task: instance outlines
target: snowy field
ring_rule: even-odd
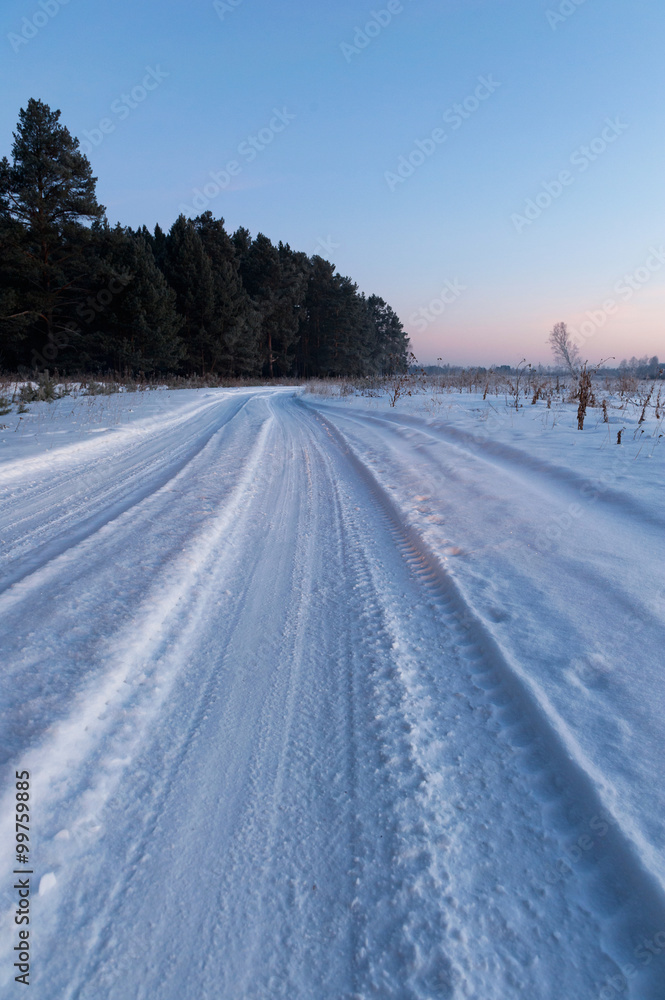
[[[508,407],[501,396],[443,392],[404,398],[393,409],[385,397],[325,396],[292,388],[160,391],[59,399],[0,417],[1,836],[0,993],[22,996],[14,977],[14,772],[31,773],[31,997],[49,1000],[663,1000],[665,993],[665,527],[662,421],[610,405],[608,424],[594,408],[580,433],[573,405]]]

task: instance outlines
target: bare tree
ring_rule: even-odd
[[[572,339],[565,322],[560,322],[555,324],[548,338],[555,360],[559,362],[565,366],[573,377],[577,376],[579,369],[579,351]]]

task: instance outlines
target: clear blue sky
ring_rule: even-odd
[[[585,335],[582,352],[585,357],[665,355],[664,73],[665,5],[662,0],[499,0],[340,0],[333,4],[260,0],[153,0],[86,3],[82,0],[5,0],[2,11],[2,94],[0,152],[8,154],[19,110],[32,95],[61,110],[63,122],[83,143],[86,131],[100,198],[112,222],[168,226],[208,183],[208,207],[233,230],[240,225],[332,260],[366,292],[383,295],[404,321],[419,359],[467,363],[550,362],[546,335],[555,321],[564,320]],[[217,195],[210,176],[235,161],[235,173]]]

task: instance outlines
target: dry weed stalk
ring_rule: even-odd
[[[587,369],[587,362],[585,362],[580,372],[578,387],[578,396],[579,402],[577,414],[578,429],[583,430],[585,416],[587,407],[591,401],[592,391],[591,374]]]

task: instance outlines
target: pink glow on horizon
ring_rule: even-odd
[[[624,358],[658,355],[661,360],[665,359],[665,329],[663,303],[665,289],[654,290],[652,295],[642,294],[640,299],[624,304],[612,315],[605,314],[601,305],[590,311],[594,318],[589,318],[586,311],[560,310],[558,314],[535,315],[530,319],[504,316],[484,322],[479,319],[450,317],[440,323],[433,323],[423,332],[411,331],[407,320],[405,326],[411,337],[411,349],[422,364],[434,364],[439,356],[445,363],[467,365],[515,364],[525,358],[533,364],[553,364],[547,335],[556,321],[565,320],[571,332],[577,333],[581,355],[594,363],[614,355],[617,364]]]

